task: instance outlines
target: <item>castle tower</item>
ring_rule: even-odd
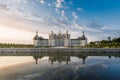
[[[39,45],[39,40],[38,31],[36,31],[36,34],[33,39],[34,45],[36,47],[40,46]]]
[[[38,38],[38,31],[36,31],[36,35]]]
[[[80,45],[83,46],[87,45],[87,39],[84,33],[84,31],[81,33],[83,33],[81,38]]]
[[[53,31],[50,32],[52,33],[50,33],[48,42],[49,46],[55,46],[55,35]]]
[[[64,46],[70,46],[71,44],[70,34],[69,34],[67,30],[65,35],[64,42]]]

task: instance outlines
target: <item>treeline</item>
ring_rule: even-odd
[[[16,44],[4,43],[0,43],[0,48],[32,48],[35,47],[31,44]]]
[[[120,37],[116,38],[113,38],[112,41],[110,37],[108,37],[108,40],[103,40],[95,42],[91,42],[85,47],[90,47],[95,48],[93,47],[98,48],[120,48]]]

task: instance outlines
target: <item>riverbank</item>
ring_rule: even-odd
[[[0,54],[2,54],[7,53],[5,54],[14,53],[22,53],[20,54],[25,53],[29,53],[27,54],[34,53],[120,53],[120,48],[0,48]]]

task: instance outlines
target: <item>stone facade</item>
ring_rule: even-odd
[[[59,31],[56,35],[52,30],[51,33],[49,35],[49,39],[45,39],[41,37],[38,36],[38,32],[36,32],[36,37],[35,35],[33,39],[34,43],[34,46],[38,47],[39,46],[46,46],[59,47],[64,46],[66,47],[71,46],[83,46],[87,45],[87,39],[83,31],[83,35],[82,36],[75,39],[71,39],[70,35],[67,30],[66,33],[63,34]]]

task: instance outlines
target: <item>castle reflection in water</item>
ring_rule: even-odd
[[[35,53],[32,55],[34,59],[36,64],[38,63],[38,59],[42,59],[42,58],[47,56],[48,58],[48,60],[51,64],[52,65],[57,62],[59,65],[65,62],[67,66],[71,61],[71,57],[76,57],[80,59],[82,59],[83,62],[81,63],[85,64],[85,62],[88,56],[108,56],[108,58],[111,58],[112,56],[115,57],[120,57],[120,54],[116,53],[117,54],[111,53],[103,53],[105,54],[97,53],[98,54],[94,53],[87,53],[83,54],[85,53],[81,54],[77,54],[77,53],[73,55],[73,54],[64,53],[60,54],[54,54],[56,53],[52,54],[49,54],[39,53]]]

